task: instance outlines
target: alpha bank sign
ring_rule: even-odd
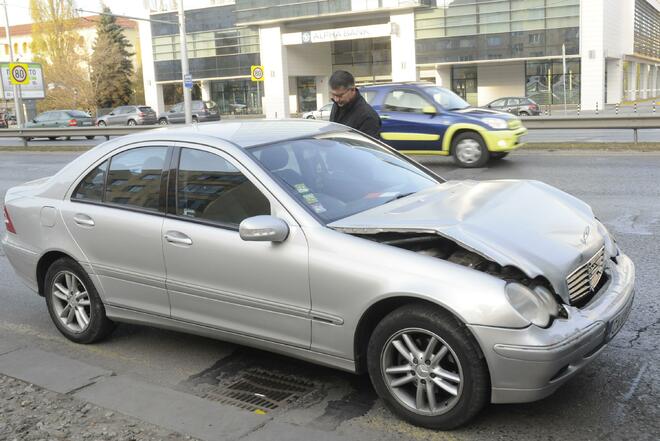
[[[319,43],[346,40],[360,39],[389,36],[396,33],[395,23],[386,23],[384,24],[341,28],[298,32],[282,34],[282,45],[295,45],[313,43]]]

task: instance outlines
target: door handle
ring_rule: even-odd
[[[84,214],[79,213],[74,216],[74,222],[79,225],[93,227],[95,224],[94,220],[89,216]]]
[[[390,115],[386,114],[384,114],[380,116],[380,119],[383,120],[389,119],[391,118]]]
[[[185,245],[191,246],[193,243],[192,239],[186,235],[180,232],[176,231],[169,231],[163,236],[167,241],[174,244]]]

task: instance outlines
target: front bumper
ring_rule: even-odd
[[[469,327],[477,339],[486,358],[490,371],[492,388],[491,401],[495,403],[516,403],[533,401],[544,398],[552,393],[598,355],[621,328],[627,318],[633,302],[635,273],[633,262],[621,253],[617,258],[617,263],[610,261],[607,270],[610,280],[592,300],[589,304],[582,308],[567,307],[568,319],[556,319],[546,330],[532,325],[524,329],[509,329],[470,325]]]
[[[520,142],[520,138],[527,133],[527,129],[524,127],[520,127],[514,130],[490,130],[483,134],[488,150],[492,152],[506,152],[514,150],[525,144]]]

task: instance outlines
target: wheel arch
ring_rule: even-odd
[[[36,272],[37,285],[38,289],[38,294],[43,297],[45,296],[45,280],[48,270],[52,264],[56,261],[61,258],[68,258],[75,261],[75,259],[70,255],[60,250],[51,250],[42,255],[37,263]]]
[[[452,152],[452,147],[455,137],[463,133],[474,133],[479,136],[480,136],[486,147],[488,149],[487,137],[483,134],[487,130],[480,126],[475,124],[471,124],[459,123],[460,124],[455,124],[449,127],[445,133],[443,140],[442,150],[448,152],[450,155]]]
[[[379,300],[368,307],[361,316],[358,322],[354,336],[354,349],[355,371],[359,374],[367,371],[367,348],[369,340],[376,326],[383,318],[396,309],[402,306],[410,304],[418,304],[442,310],[446,312],[456,319],[460,323],[465,324],[466,322],[458,316],[456,312],[449,308],[439,303],[424,298],[411,295],[396,295]]]

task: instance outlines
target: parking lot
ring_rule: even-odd
[[[586,369],[549,398],[530,404],[488,406],[469,426],[452,432],[433,432],[406,424],[390,413],[376,396],[366,376],[358,377],[271,354],[200,337],[146,327],[121,325],[109,340],[90,346],[75,345],[60,335],[52,324],[44,301],[20,284],[0,250],[0,373],[4,373],[2,360],[17,350],[35,350],[45,364],[49,353],[61,360],[75,360],[109,373],[121,393],[121,387],[161,393],[173,397],[197,397],[219,411],[210,419],[197,415],[200,423],[209,425],[186,432],[187,426],[171,420],[156,421],[146,409],[131,411],[133,417],[203,439],[334,440],[419,440],[568,439],[655,440],[660,432],[660,323],[657,296],[660,279],[660,154],[635,152],[624,153],[586,152],[516,152],[484,169],[457,169],[449,159],[417,159],[447,179],[533,179],[543,181],[585,200],[614,235],[622,249],[631,256],[637,268],[636,298],[629,321],[607,349]],[[78,153],[0,153],[0,199],[9,187],[54,173]],[[222,388],[246,378],[245,374],[252,375],[252,381],[278,381],[291,391],[291,401],[283,401],[270,413],[255,416],[253,411],[220,401],[217,397]],[[90,401],[117,412],[129,412],[118,391],[117,397],[94,398]],[[75,388],[67,392],[83,401],[91,398]]]

